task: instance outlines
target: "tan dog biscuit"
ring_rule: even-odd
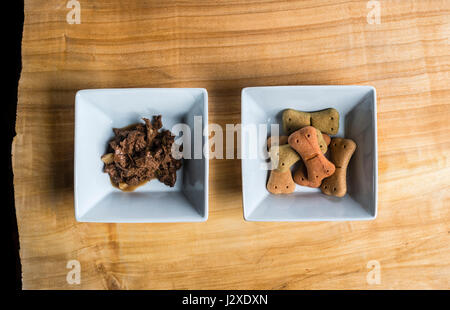
[[[278,141],[279,145],[272,146],[272,140],[270,136],[267,142],[269,150],[269,154],[272,161],[277,157],[278,159],[277,169],[270,170],[270,176],[267,184],[267,188],[270,193],[275,194],[287,194],[292,193],[295,189],[295,184],[292,178],[292,174],[289,168],[298,161],[300,160],[300,155],[287,144],[288,136],[281,136]]]
[[[283,145],[288,143],[288,136],[279,136],[278,139],[278,145]],[[267,148],[270,150],[272,143],[272,136],[268,138],[267,143]]]
[[[304,112],[291,109],[287,109],[283,112],[282,117],[282,121],[283,129],[285,133],[290,134],[301,128],[308,126],[312,126],[324,133],[333,135],[338,133],[339,127],[339,114],[337,110],[333,108],[323,110],[314,112]]]
[[[321,186],[321,189],[324,194],[338,197],[342,197],[346,194],[347,190],[346,178],[347,172],[347,168],[350,160],[356,149],[356,144],[353,140],[349,139],[338,138],[334,138],[331,142],[330,149],[331,157],[331,161],[336,165],[336,170],[334,174],[324,180]]]
[[[289,169],[284,171],[274,170],[271,171],[267,186],[268,191],[273,194],[287,194],[292,193],[295,189],[295,184],[292,178],[291,172]]]
[[[317,138],[320,150],[325,154],[327,151],[328,147],[327,147],[329,143],[326,143],[326,141],[323,135],[320,131],[321,130],[316,129]]]
[[[317,132],[315,128],[311,126],[307,126],[295,132],[289,136],[288,141],[289,145],[300,154],[306,167],[307,177],[301,167],[294,173],[294,180],[296,184],[312,187],[319,187],[323,179],[332,175],[335,170],[335,166],[329,161],[325,157],[322,153],[318,143]]]
[[[339,138],[333,138],[331,145],[330,160],[334,163],[336,167],[343,168],[347,167],[352,156],[356,149],[356,144],[353,140],[349,139]]]
[[[289,135],[297,130],[307,126],[311,125],[311,114],[308,112],[304,112],[291,109],[287,109],[283,111],[282,116],[282,124],[284,132]]]
[[[316,128],[325,133],[333,135],[337,134],[339,129],[339,114],[337,110],[333,108],[311,113],[311,125]]]
[[[278,163],[276,169],[281,171],[290,170],[290,167],[298,161],[300,160],[300,157],[298,153],[294,150],[287,144],[284,145],[274,146],[269,150],[271,160],[276,162],[276,159],[278,159]]]

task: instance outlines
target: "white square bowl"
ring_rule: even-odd
[[[321,193],[320,189],[310,188],[297,185],[294,193],[286,195],[274,195],[269,193],[266,188],[269,171],[260,168],[266,160],[260,156],[254,159],[242,158],[242,181],[244,218],[248,221],[331,221],[370,220],[377,217],[377,130],[376,91],[372,86],[276,86],[274,87],[250,87],[242,90],[241,107],[242,127],[262,124],[266,124],[270,135],[270,124],[280,124],[280,135],[282,135],[281,116],[283,110],[289,108],[304,111],[314,111],[330,108],[338,109],[340,116],[340,124],[337,136],[353,139],[357,143],[357,148],[349,164],[347,176],[348,193],[342,198],[332,197]],[[266,148],[266,137],[246,136],[244,129],[241,135],[241,147],[243,151],[248,144],[249,139],[258,139],[258,148]]]
[[[108,143],[113,136],[112,128],[118,128],[142,121],[142,117],[150,118],[154,115],[162,115],[163,128],[171,130],[174,125],[180,123],[187,124],[191,130],[191,135],[194,135],[194,116],[202,117],[202,133],[208,122],[208,101],[206,89],[174,88],[170,89],[157,88],[153,89],[104,89],[82,90],[76,93],[75,114],[74,193],[75,215],[78,222],[195,222],[206,221],[208,216],[208,161],[203,155],[201,159],[183,159],[183,168],[177,171],[177,182],[173,188],[166,186],[157,180],[153,180],[138,188],[133,192],[123,192],[111,185],[109,175],[103,172],[103,163],[100,158],[106,152]],[[202,146],[207,146],[208,141],[202,136]]]

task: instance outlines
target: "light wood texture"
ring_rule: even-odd
[[[13,145],[14,182],[24,289],[299,289],[450,288],[450,73],[450,1],[381,1],[381,25],[368,25],[366,1],[331,0],[279,1],[268,0],[238,1],[159,1],[125,0],[81,1],[81,25],[66,23],[66,1],[26,0],[23,40],[23,69],[20,81],[16,136]],[[78,89],[114,87],[203,87],[209,89],[209,123],[240,123],[240,95],[242,87],[262,85],[308,85],[312,84],[355,84],[375,86],[378,94],[379,214],[377,220],[365,222],[257,223],[243,221],[240,160],[212,160],[210,168],[210,213],[208,222],[192,224],[99,224],[77,223],[74,218],[73,189],[74,94]],[[67,262],[73,259],[81,261],[81,285],[66,284]],[[381,285],[369,285],[366,281],[369,260],[378,260],[381,265]]]

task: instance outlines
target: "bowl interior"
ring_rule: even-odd
[[[183,159],[183,168],[177,171],[177,181],[173,189],[154,179],[132,192],[123,192],[112,186],[108,175],[102,171],[103,164],[100,158],[106,151],[108,142],[113,136],[112,128],[118,128],[142,121],[142,117],[152,118],[153,115],[162,115],[163,128],[171,130],[175,124],[184,123],[188,126],[194,136],[194,117],[202,117],[201,131],[207,123],[207,95],[205,89],[103,89],[101,90],[84,90],[77,93],[76,100],[75,167],[75,208],[77,221],[102,222],[158,222],[203,221],[207,219],[207,188],[208,164],[206,159]],[[199,137],[202,146],[207,142],[204,137]]]
[[[338,110],[340,115],[340,125],[337,137],[344,137],[352,139],[357,143],[357,149],[351,159],[347,173],[348,194],[342,198],[332,197],[322,194],[320,190],[297,185],[294,193],[287,195],[272,195],[266,189],[269,171],[261,168],[265,162],[264,158],[242,158],[242,175],[244,216],[246,220],[255,221],[309,221],[332,220],[357,220],[372,219],[376,217],[377,182],[376,109],[376,99],[375,90],[369,86],[287,86],[285,87],[254,87],[244,89],[242,95],[242,126],[265,124],[270,135],[270,124],[280,124],[280,134],[283,134],[281,124],[281,115],[283,110],[289,108],[305,111],[316,111],[332,107]],[[258,135],[258,151],[262,152],[266,147],[267,135]],[[252,139],[244,129],[241,140],[243,150],[251,144],[246,142]]]

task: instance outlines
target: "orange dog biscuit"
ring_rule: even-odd
[[[329,135],[322,133],[318,130],[317,129],[318,138],[318,142],[321,149],[322,153],[326,153],[327,151],[327,146],[330,144],[331,138]],[[288,144],[288,136],[282,135],[284,136],[279,136],[278,140],[278,145],[281,145]],[[272,137],[269,137],[267,141],[267,148],[270,149],[272,144]]]
[[[287,194],[292,193],[295,189],[295,184],[292,178],[291,172],[289,169],[284,171],[274,170],[271,171],[267,186],[268,191],[273,194]]]
[[[331,137],[328,135],[324,133],[322,133],[323,138],[327,146],[329,145],[331,141]]]
[[[306,167],[307,177],[305,174],[303,169],[299,168],[294,175],[294,182],[298,184],[315,188],[319,187],[323,179],[330,176],[335,172],[335,168],[334,164],[327,160],[324,155],[323,155],[319,146],[315,127],[307,126],[295,132],[289,136],[288,141],[289,145],[300,154]]]
[[[336,165],[336,170],[334,174],[324,180],[321,186],[321,189],[324,194],[338,197],[342,197],[346,194],[347,190],[346,178],[347,172],[347,168],[350,160],[356,149],[356,144],[353,140],[349,139],[338,138],[334,138],[331,142],[330,150],[331,156],[331,161]]]

